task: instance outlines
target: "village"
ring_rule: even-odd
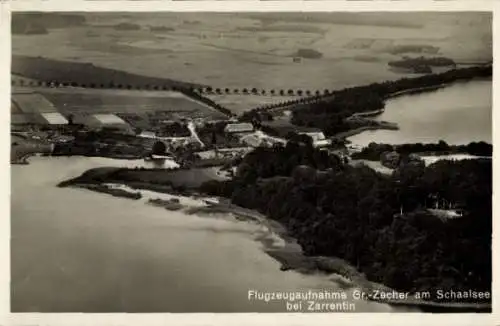
[[[29,156],[36,153],[55,156],[68,155],[98,156],[122,159],[141,159],[159,161],[166,160],[173,161],[183,167],[202,166],[221,166],[241,157],[257,147],[285,146],[288,139],[269,135],[259,123],[249,122],[234,116],[229,116],[207,105],[179,92],[158,92],[149,94],[139,91],[105,93],[101,90],[93,90],[74,88],[61,88],[53,89],[41,88],[15,87],[12,96],[11,143],[12,147],[11,164],[26,164]],[[345,146],[336,146],[319,130],[310,130],[304,131],[297,129],[290,132],[311,137],[313,146],[327,150],[333,150],[342,155],[346,152]],[[275,120],[286,119],[290,112],[274,111]]]

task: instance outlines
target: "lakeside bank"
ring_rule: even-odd
[[[278,222],[269,219],[255,210],[246,209],[232,204],[221,198],[216,199],[193,194],[195,197],[184,194],[156,193],[151,191],[147,191],[148,204],[152,201],[162,201],[166,203],[175,203],[175,210],[181,210],[185,213],[191,215],[206,216],[214,218],[223,215],[229,215],[239,221],[261,224],[265,229],[264,233],[255,239],[265,246],[264,252],[281,264],[280,271],[293,270],[306,275],[317,273],[324,273],[345,290],[353,289],[370,294],[368,300],[394,305],[420,309],[429,312],[486,312],[491,311],[491,304],[458,303],[438,302],[416,299],[411,295],[406,299],[389,299],[377,298],[373,293],[399,293],[386,286],[367,280],[364,274],[356,270],[351,264],[340,258],[316,256],[305,256],[300,246],[294,238],[290,236],[285,227]],[[121,185],[116,185],[114,189],[120,189],[123,193],[138,194],[137,190]],[[173,210],[162,203],[160,207],[169,210]],[[163,198],[150,199],[155,195]],[[87,189],[95,191],[94,186]]]
[[[225,213],[213,213],[210,218],[201,213],[190,214],[183,211],[171,211],[149,205],[147,199],[161,197],[153,192],[138,200],[123,199],[75,188],[57,188],[57,183],[79,175],[92,168],[134,167],[145,163],[86,157],[35,157],[29,166],[12,166],[12,277],[11,290],[12,310],[16,312],[111,312],[286,312],[285,303],[280,301],[269,302],[248,300],[248,290],[285,292],[310,291],[344,291],[341,284],[320,273],[303,274],[292,270],[286,272],[280,271],[280,263],[262,251],[267,247],[261,241],[281,247],[282,241],[258,224],[250,221],[240,221]],[[384,304],[356,301],[356,311],[410,311],[408,307],[393,308]],[[200,202],[186,197],[166,195],[166,199],[176,197],[184,204],[192,206]],[[47,289],[61,287],[56,297]],[[72,205],[58,205],[59,201]],[[207,300],[216,295],[218,300]]]
[[[318,273],[327,275],[335,284],[339,284],[343,290],[357,289],[368,293],[375,290],[388,292],[393,289],[369,281],[359,272],[347,262],[341,259],[333,257],[318,257],[305,256],[300,245],[288,232],[284,226],[278,222],[270,219],[254,210],[248,209],[232,204],[223,198],[206,197],[195,192],[187,193],[158,192],[147,189],[132,188],[124,184],[106,184],[106,188],[121,192],[119,197],[135,200],[143,198],[147,199],[145,205],[152,203],[159,208],[171,210],[166,203],[174,203],[178,206],[174,209],[189,215],[204,216],[217,219],[223,216],[223,218],[261,226],[259,234],[255,239],[264,246],[263,251],[281,265],[280,270],[283,272],[292,270],[305,275],[311,275]],[[64,185],[70,187],[85,188],[92,191],[104,192],[94,184],[87,185],[79,183]],[[109,191],[109,195],[116,196],[114,192]],[[137,194],[141,194],[140,198],[136,198]],[[407,306],[411,308],[412,304]]]

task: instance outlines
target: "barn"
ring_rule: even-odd
[[[49,113],[40,113],[41,116],[48,125],[55,126],[67,125],[68,121],[63,115],[58,112],[51,112]]]
[[[312,138],[314,147],[323,147],[331,145],[331,140],[326,138],[323,132],[306,132],[300,134],[306,135]]]
[[[225,126],[224,131],[229,134],[239,134],[250,133],[254,131],[254,126],[250,123],[230,123]]]
[[[135,134],[133,128],[121,118],[114,114],[94,114],[87,117],[84,122],[85,125],[92,129],[110,131],[127,134]]]
[[[12,94],[11,101],[11,124],[20,126],[23,125],[43,125],[49,127],[56,127],[67,125],[68,121],[63,115],[59,113],[56,107],[42,95],[34,92],[17,92]]]

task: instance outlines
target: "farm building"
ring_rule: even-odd
[[[230,123],[225,126],[224,131],[225,132],[230,134],[234,134],[243,133],[253,132],[254,128],[252,124],[250,123]]]
[[[56,107],[42,95],[34,92],[23,91],[25,92],[16,91],[16,92],[12,94],[11,101],[11,124],[16,125],[47,125],[53,127],[55,127],[68,124],[67,119],[59,113]]]
[[[57,112],[52,112],[50,113],[30,113],[32,114],[15,113],[11,114],[11,124],[21,126],[38,125],[42,125],[47,128],[56,128],[68,125],[68,120],[64,116]]]
[[[249,134],[251,135],[247,135],[241,138],[241,142],[246,145],[253,147],[258,147],[262,145],[263,139],[254,134]]]
[[[324,134],[323,132],[306,132],[300,134],[306,135],[312,138],[314,147],[322,147],[327,146],[331,144],[331,140],[327,139]]]
[[[52,113],[46,113],[20,114],[16,113],[11,115],[11,124],[20,126],[23,125],[43,125],[44,127],[55,128],[68,125],[68,120],[63,116],[60,113],[54,112]]]
[[[84,124],[89,127],[94,129],[111,131],[116,132],[128,134],[132,134],[134,133],[133,129],[130,125],[120,118],[114,114],[96,114],[86,117]]]
[[[48,113],[42,113],[40,114],[42,118],[46,121],[46,123],[52,126],[63,125],[67,125],[68,121],[64,116],[57,112],[52,112]]]
[[[244,144],[251,147],[260,147],[258,146],[272,147],[273,145],[274,144],[278,142],[277,139],[275,139],[264,134],[258,131],[257,133],[245,135],[239,140]]]
[[[152,131],[142,131],[138,136],[138,137],[145,138],[152,138],[152,139],[156,138],[156,133]]]

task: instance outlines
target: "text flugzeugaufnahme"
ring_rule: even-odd
[[[465,291],[439,290],[432,294],[430,292],[424,291],[415,293],[405,292],[377,290],[367,291],[356,289],[348,294],[344,291],[324,291],[318,290],[282,292],[278,291],[267,292],[255,290],[248,290],[248,300],[262,301],[266,302],[279,301],[287,301],[291,302],[298,301],[308,301],[312,300],[319,301],[342,300],[352,299],[357,300],[401,300],[416,299],[433,300],[456,301],[461,301],[465,299],[489,299],[491,296],[489,292],[480,292],[471,290]]]
[[[267,302],[276,301],[284,301],[282,300],[291,301],[314,300],[347,300],[348,298],[346,291],[315,291],[311,290],[304,292],[303,291],[285,292],[275,291],[277,292],[265,292],[254,290],[248,290],[248,300],[255,300]]]

